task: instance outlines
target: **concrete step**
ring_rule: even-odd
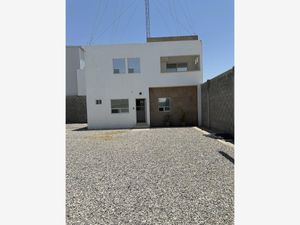
[[[150,126],[146,123],[137,123],[134,128],[147,128]]]

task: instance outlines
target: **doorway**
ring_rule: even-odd
[[[136,99],[136,117],[137,123],[145,123],[146,121],[146,117],[145,112],[146,114],[145,106],[146,100],[144,99]]]

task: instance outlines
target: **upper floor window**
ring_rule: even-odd
[[[166,72],[183,72],[188,71],[188,67],[187,63],[167,63],[166,66]]]
[[[128,69],[128,73],[140,73],[140,58],[128,58],[127,61]]]
[[[126,70],[125,65],[125,58],[117,58],[113,59],[113,73],[116,74],[125,73]]]

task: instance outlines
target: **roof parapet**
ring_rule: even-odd
[[[147,43],[150,42],[162,42],[175,41],[179,41],[194,40],[198,40],[198,35],[190,35],[188,36],[175,36],[159,37],[151,37],[147,38]]]

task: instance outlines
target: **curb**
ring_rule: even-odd
[[[224,140],[225,139],[220,139],[213,134],[201,129],[198,127],[192,127],[195,129],[206,135],[211,135],[213,137],[219,142],[223,144],[232,148],[234,148],[234,144],[231,143]]]

